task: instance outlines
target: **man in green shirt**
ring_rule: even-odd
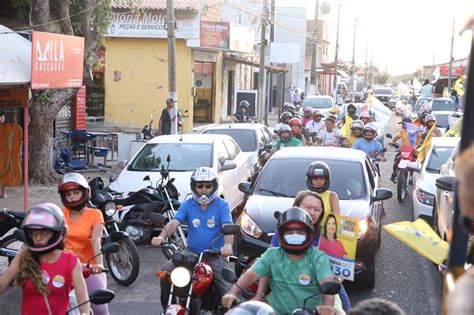
[[[272,154],[280,149],[280,148],[285,147],[303,146],[303,143],[298,139],[292,136],[291,129],[292,128],[288,125],[282,125],[279,131],[279,135],[280,139],[277,140],[274,145],[272,149]]]
[[[222,305],[230,307],[241,291],[247,288],[261,277],[268,276],[271,292],[267,297],[267,301],[275,310],[276,314],[291,314],[295,309],[303,307],[305,298],[311,297],[306,304],[307,307],[316,308],[321,315],[333,315],[335,311],[333,307],[335,298],[331,295],[324,295],[320,293],[319,285],[326,282],[333,281],[333,275],[331,271],[329,260],[326,254],[312,246],[313,225],[309,216],[303,209],[294,207],[287,210],[281,215],[278,221],[278,228],[280,247],[269,248],[255,263],[252,267],[243,274],[227,294],[222,297]]]

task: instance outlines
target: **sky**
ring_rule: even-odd
[[[329,59],[334,61],[337,23],[337,3],[341,3],[341,10],[339,42],[339,57],[350,62],[352,58],[354,27],[354,21],[358,18],[358,25],[356,35],[356,48],[355,59],[357,64],[362,65],[366,62],[367,45],[369,60],[371,52],[373,56],[373,64],[382,70],[386,70],[392,75],[411,73],[422,66],[440,63],[449,62],[453,18],[455,22],[453,54],[454,60],[468,56],[471,43],[471,32],[465,32],[461,37],[458,33],[470,15],[474,14],[474,0],[343,0],[326,0],[331,5],[331,13],[319,16],[329,24]],[[276,0],[276,5],[286,7],[307,7],[307,19],[314,19],[314,9],[316,0]],[[326,1],[319,0],[320,4]]]

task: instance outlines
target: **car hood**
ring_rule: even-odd
[[[436,187],[435,183],[437,178],[440,177],[440,174],[427,172],[428,171],[424,170],[423,171],[417,179],[416,183],[416,187],[423,190],[424,191],[434,195],[436,194]]]
[[[278,211],[282,212],[291,207],[295,198],[288,198],[268,196],[258,195],[252,195],[248,200],[245,206],[245,210],[255,223],[266,233],[274,231],[278,221],[274,218],[274,213]],[[359,200],[341,200],[340,202],[343,215],[358,218],[363,218],[367,216],[369,212],[369,201],[361,199]]]
[[[110,184],[110,188],[114,190],[123,193],[125,197],[130,192],[134,192],[139,190],[149,185],[150,185],[150,181],[143,181],[143,178],[148,174],[154,186],[161,178],[160,172],[155,172],[129,171],[124,169],[120,174],[116,180]],[[187,172],[170,172],[170,178],[175,178],[175,181],[173,183],[176,187],[180,195],[179,200],[181,203],[189,192],[190,194],[190,180],[192,173],[191,171]]]

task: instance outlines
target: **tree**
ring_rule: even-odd
[[[90,82],[90,68],[97,59],[94,55],[93,50],[104,33],[110,20],[110,0],[31,0],[31,18],[34,30],[46,32],[51,31],[52,21],[59,19],[52,16],[56,15],[59,17],[62,34],[81,36],[85,38],[84,57],[84,84]],[[64,89],[34,90],[30,104],[30,115],[29,136],[30,140],[29,153],[29,176],[32,183],[50,184],[57,181],[56,174],[51,164],[51,157],[53,150],[53,122],[59,111],[75,94],[78,89]]]

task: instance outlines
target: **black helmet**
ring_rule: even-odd
[[[259,301],[248,301],[238,305],[230,310],[225,314],[234,315],[274,315],[275,313],[274,309],[269,305],[263,302]]]
[[[285,124],[283,125],[282,125],[278,131],[278,134],[280,138],[281,142],[285,143],[291,140],[292,136],[292,131],[290,126]],[[283,137],[282,134],[284,132],[288,132],[290,134],[286,137]]]
[[[81,174],[77,173],[65,173],[58,186],[58,193],[60,194],[63,205],[67,208],[73,210],[80,210],[85,207],[88,202],[90,198],[90,188],[88,183],[86,179]],[[66,192],[72,190],[79,190],[83,191],[81,199],[77,201],[68,202],[65,197]]]
[[[277,226],[280,246],[286,252],[290,254],[300,255],[305,253],[309,248],[312,245],[314,228],[309,215],[305,210],[297,207],[292,207],[283,212],[279,217]],[[300,240],[296,239],[292,240],[285,238],[285,233],[291,231],[299,231],[297,230],[306,232],[306,238]]]
[[[293,118],[293,114],[291,112],[287,111],[283,112],[280,116],[280,120],[282,121],[286,119],[290,119]]]
[[[330,170],[329,166],[325,163],[320,161],[315,161],[310,164],[307,170],[306,177],[307,186],[309,190],[319,193],[323,193],[329,189],[331,179]],[[321,187],[316,187],[311,184],[311,179],[317,177],[325,177],[325,184]]]
[[[239,107],[240,108],[246,108],[248,110],[250,105],[248,101],[244,100],[240,102]]]
[[[56,205],[52,203],[42,203],[34,206],[28,211],[22,223],[21,227],[25,233],[25,246],[32,252],[39,255],[45,254],[51,252],[61,246],[66,237],[67,232],[67,228],[62,210]],[[53,234],[45,245],[35,245],[35,244],[29,232],[36,229],[53,231]]]

